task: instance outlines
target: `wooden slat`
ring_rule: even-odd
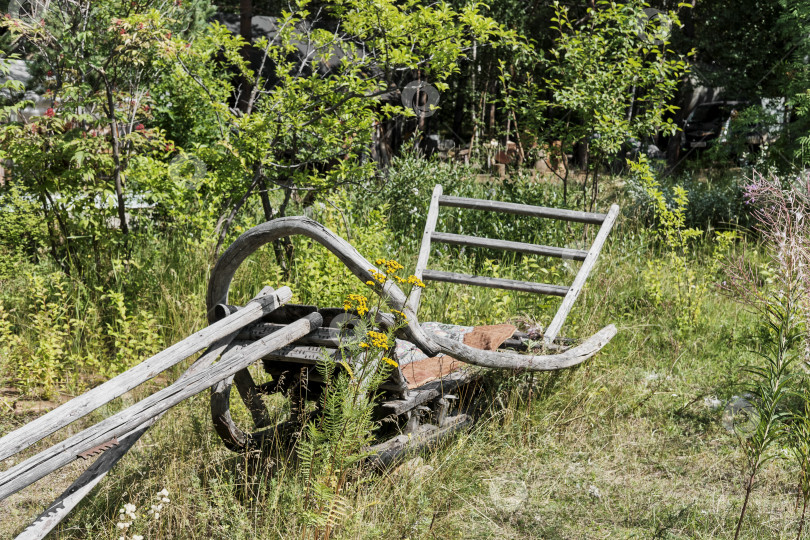
[[[283,287],[276,291],[267,287],[242,310],[212,324],[117,376],[30,422],[0,439],[0,461],[16,453],[129,391],[165,370],[252,322],[256,321],[291,299],[292,293],[289,288]]]
[[[427,216],[422,240],[414,274],[417,278],[422,279],[424,270],[426,269],[430,253],[431,245],[431,239],[435,229],[438,218],[439,210],[439,201],[442,197],[442,186],[438,183],[434,188]],[[422,289],[416,286],[411,293],[408,302],[408,306],[414,313],[418,312]]]
[[[446,244],[514,251],[542,256],[556,257],[566,259],[580,261],[584,261],[587,255],[588,251],[533,244],[508,241],[472,236],[438,232],[433,232],[431,239],[432,241]]]
[[[322,327],[298,341],[303,345],[314,345],[335,348],[339,348],[339,332],[337,328]],[[284,325],[263,322],[259,322],[247,326],[240,331],[235,339],[238,341],[253,341],[264,337],[282,329]]]
[[[121,438],[120,444],[106,451],[83,473],[44,511],[21,533],[14,540],[41,540],[72,511],[75,507],[106,475],[154,423],[158,421],[165,413],[161,413],[145,422]],[[236,334],[233,333],[212,345],[177,381],[181,381],[190,376],[206,369],[223,354]]]
[[[317,314],[310,314],[280,331],[260,340],[230,356],[224,357],[211,368],[183,378],[172,385],[144,399],[132,406],[65,440],[5,471],[0,474],[0,501],[5,498],[74,460],[78,454],[114,437],[121,437],[184,400],[233,375],[271,352],[289,344],[322,325],[322,318]]]
[[[462,197],[442,196],[439,200],[439,206],[455,207],[479,210],[503,212],[534,217],[538,217],[592,224],[602,224],[607,216],[603,214],[544,207],[506,202],[475,199]]]
[[[610,207],[606,218],[603,223],[574,281],[559,308],[554,318],[544,334],[544,342],[552,343],[561,329],[566,319],[597,260],[599,254],[618,216],[619,206],[615,204]]]
[[[479,373],[469,370],[463,369],[449,374],[438,380],[431,381],[415,389],[408,392],[406,399],[384,401],[380,406],[391,410],[392,414],[400,415],[444,394],[448,394],[453,392],[459,387],[471,382],[479,377]]]
[[[478,276],[433,270],[425,270],[423,274],[423,279],[431,281],[436,281],[510,290],[540,294],[559,296],[565,297],[569,290],[568,287],[524,281]]]
[[[324,354],[329,358],[336,360],[340,359],[340,351],[335,349],[329,349],[313,346],[288,346],[272,352],[264,357],[265,359],[297,363],[316,364],[322,361]]]

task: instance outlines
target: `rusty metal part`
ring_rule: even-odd
[[[79,454],[78,457],[86,460],[91,458],[102,453],[106,450],[115,446],[119,446],[119,442],[117,438],[113,437],[111,440],[107,441],[96,446],[86,451]]]

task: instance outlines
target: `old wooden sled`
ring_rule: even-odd
[[[312,399],[323,384],[313,367],[339,349],[339,331],[334,321],[347,313],[341,308],[290,305],[291,289],[267,287],[243,307],[228,305],[228,292],[235,272],[245,259],[266,243],[299,234],[320,243],[337,256],[363,284],[371,280],[376,267],[340,237],[314,221],[300,216],[269,221],[244,233],[225,252],[213,270],[207,294],[208,326],[108,381],[0,438],[0,463],[191,356],[202,353],[176,382],[127,408],[0,472],[0,501],[75,460],[100,457],[17,538],[40,539],[53,529],[167,410],[191,396],[212,388],[211,407],[214,426],[227,447],[239,451],[259,446],[268,434],[285,434],[285,426],[273,423],[259,396],[263,393],[296,391],[297,399]],[[541,351],[529,349],[535,343],[517,331],[498,338],[496,350],[483,350],[466,342],[466,336],[480,330],[471,328],[461,339],[441,335],[437,326],[418,322],[419,293],[408,298],[393,282],[386,282],[380,291],[391,307],[405,313],[408,322],[397,337],[422,359],[401,362],[381,388],[379,411],[389,420],[388,437],[370,449],[377,463],[386,464],[407,451],[428,444],[470,423],[471,418],[456,405],[458,396],[481,375],[481,368],[544,371],[573,367],[597,353],[617,332],[612,324],[576,345],[557,337],[618,215],[618,206],[612,206],[606,215],[445,196],[437,185],[431,201],[415,274],[422,279],[563,296],[563,303],[542,337]],[[435,232],[441,206],[500,212],[599,225],[599,230],[591,249],[583,251]],[[426,269],[432,242],[496,248],[583,261],[570,287],[448,273]],[[235,384],[255,425],[249,431],[239,428],[230,416],[230,388]],[[273,379],[269,384],[256,385],[247,368],[260,360]],[[416,377],[415,363],[432,361],[432,377]],[[375,321],[382,329],[393,322],[390,314],[378,313]]]
[[[449,325],[420,324],[418,312],[422,289],[415,289],[409,299],[395,283],[388,280],[381,291],[391,308],[404,312],[408,322],[398,337],[421,352],[421,358],[412,362],[413,353],[404,347],[409,358],[395,358],[399,365],[382,388],[378,415],[394,421],[398,429],[391,438],[373,447],[378,463],[386,464],[408,450],[428,444],[468,424],[472,419],[456,406],[458,396],[480,377],[481,370],[469,366],[530,371],[547,371],[567,368],[582,363],[603,348],[617,332],[611,324],[573,347],[570,340],[558,340],[558,334],[586,281],[618,215],[619,207],[614,204],[606,214],[591,213],[442,195],[442,187],[437,185],[432,195],[415,273],[421,279],[560,296],[564,298],[553,320],[543,334],[539,354],[529,350],[529,335],[511,331],[497,339],[497,350],[483,350],[467,344],[468,338],[481,334],[485,342],[504,329],[459,327],[449,329],[450,335],[440,335],[435,330]],[[343,308],[319,308],[315,306],[286,305],[243,331],[237,339],[252,340],[271,334],[307,314],[319,313],[323,322],[318,331],[263,359],[264,369],[282,384],[256,385],[247,369],[216,385],[212,398],[212,417],[218,434],[229,448],[239,451],[259,444],[268,434],[279,435],[279,425],[267,426],[268,413],[258,395],[268,392],[284,391],[301,399],[316,399],[323,384],[315,368],[325,350],[331,359],[340,355],[337,319],[345,315]],[[435,231],[440,207],[456,207],[599,225],[595,240],[587,251],[459,235]],[[264,223],[243,234],[223,254],[212,273],[207,296],[210,320],[216,319],[216,306],[228,306],[228,290],[235,272],[242,262],[264,245],[289,236],[302,235],[321,244],[338,257],[362,283],[372,282],[376,267],[339,236],[313,220],[303,217],[288,217]],[[466,246],[494,248],[583,262],[570,287],[444,272],[427,269],[432,244],[439,242]],[[231,384],[235,384],[254,421],[253,432],[241,429],[230,417],[229,399]],[[391,315],[379,314],[376,321],[382,328],[391,324]]]

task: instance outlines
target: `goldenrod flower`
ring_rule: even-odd
[[[407,279],[407,283],[421,288],[425,287],[425,284],[418,278],[414,275],[410,275]]]
[[[395,314],[402,318],[403,320],[407,321],[407,316],[401,311],[394,309],[390,310]]]
[[[360,348],[368,348],[369,346],[369,344],[365,342],[362,342],[359,344]]]
[[[375,260],[375,264],[385,267],[387,272],[390,274],[392,274],[404,268],[401,264],[396,261],[392,259],[391,260],[387,260],[383,258],[379,258]]]
[[[372,275],[373,278],[380,283],[384,283],[387,279],[387,275],[376,270],[372,268],[373,269],[369,269],[369,271]]]

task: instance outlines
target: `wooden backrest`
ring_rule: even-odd
[[[442,195],[442,185],[436,185],[432,195],[415,272],[416,276],[424,281],[437,281],[511,290],[563,297],[563,301],[544,335],[544,341],[549,345],[556,338],[595,263],[619,212],[619,206],[614,204],[606,214],[559,209],[520,204]],[[444,206],[495,212],[598,225],[600,228],[592,245],[587,251],[455,234],[435,231],[440,208]],[[583,262],[572,284],[568,287],[541,283],[470,275],[427,269],[432,242],[515,251],[530,254],[563,258]],[[416,289],[411,296],[408,306],[417,313],[421,297],[421,289]]]

